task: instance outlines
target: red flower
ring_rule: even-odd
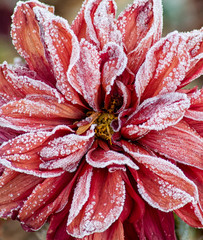
[[[53,8],[34,0],[25,2],[18,2],[13,15],[12,36],[14,45],[27,64],[10,66],[6,62],[1,65],[0,74],[0,161],[1,165],[0,216],[4,218],[10,217],[19,220],[25,230],[36,231],[46,222],[50,222],[47,239],[120,239],[175,239],[173,211],[194,228],[203,226],[203,143],[203,89],[184,90],[181,88],[191,82],[203,72],[203,30],[197,30],[187,33],[172,32],[164,38],[160,38],[162,29],[162,8],[160,0],[137,0],[115,19],[116,6],[113,0],[86,0],[71,27],[66,20],[53,14]]]

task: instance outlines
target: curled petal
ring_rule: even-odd
[[[22,225],[25,230],[29,230],[35,231],[39,229],[46,221],[48,217],[52,214],[62,210],[66,205],[69,199],[72,188],[76,178],[73,174],[65,173],[59,177],[50,178],[46,179],[41,183],[37,185],[28,198],[25,202],[18,215],[19,220],[22,222]]]
[[[143,64],[140,68],[136,76],[135,84],[135,88],[138,96],[143,100],[150,97],[165,93],[174,91],[180,86],[187,74],[189,70],[193,68],[194,64],[192,63],[193,59],[190,53],[186,50],[188,47],[188,37],[181,33],[174,32],[169,34],[164,38],[159,41],[148,51],[145,62]],[[191,33],[191,41],[196,39],[195,36],[193,38],[193,33]]]
[[[0,94],[2,103],[5,103],[9,101],[18,100],[27,96],[32,95],[46,95],[51,96],[55,98],[60,102],[62,102],[63,98],[57,90],[42,82],[38,80],[29,77],[23,74],[21,76],[18,72],[18,69],[13,69],[5,62],[1,65],[0,76]]]
[[[179,162],[187,165],[194,166],[200,169],[203,169],[203,139],[193,130],[185,123],[182,121],[175,125],[176,126],[171,126],[161,131],[152,131],[138,141],[147,146],[153,150],[167,157],[167,158],[171,158]]]
[[[151,130],[156,130],[156,131],[164,129],[172,125],[174,125],[182,119],[186,110],[190,107],[190,102],[186,95],[181,93],[169,93],[158,97],[158,96],[145,100],[137,109],[128,119],[126,123],[126,127],[122,127],[122,134],[130,138],[135,138],[144,134]]]
[[[105,170],[94,170],[91,182],[90,192],[89,197],[87,201],[77,216],[73,219],[69,217],[67,225],[67,232],[72,236],[81,238],[87,235],[92,234],[96,232],[103,232],[109,228],[119,217],[122,211],[124,203],[125,197],[125,187],[120,174],[120,171],[116,171],[111,173],[104,169]],[[102,181],[102,186],[100,185]]]
[[[56,82],[50,70],[50,66],[48,61],[45,55],[45,50],[42,41],[41,42],[40,29],[37,20],[35,19],[35,15],[32,9],[37,6],[42,9],[43,9],[47,12],[53,12],[53,8],[47,5],[34,1],[25,2],[19,1],[15,9],[13,17],[13,21],[11,33],[13,39],[13,43],[16,48],[21,56],[26,60],[28,64],[30,69],[35,71],[38,75],[44,79],[49,79],[49,82],[53,84]]]
[[[26,175],[28,174],[19,173],[10,169],[6,168],[0,178],[1,183],[0,186],[0,192],[1,196],[0,201],[0,217],[5,218],[10,218],[8,217],[16,218],[16,214],[22,206],[24,202],[29,195],[33,188],[42,181],[42,179],[34,176]]]
[[[122,44],[122,37],[121,33],[117,28],[115,16],[116,12],[116,5],[114,1],[112,0],[103,0],[98,6],[98,7],[95,12],[94,16],[93,21],[94,28],[98,39],[100,43],[100,48],[103,49],[103,46],[109,42],[113,42],[116,43],[121,46]]]
[[[41,160],[42,158],[43,163],[40,164],[40,168],[45,169],[59,169],[61,168],[67,171],[71,172],[75,171],[79,163],[82,158],[86,153],[91,146],[93,142],[94,134],[94,130],[91,128],[86,134],[86,136],[80,136],[76,134],[72,134],[66,135],[62,137],[56,138],[52,141],[49,142],[47,146],[43,148],[40,152]]]
[[[150,156],[147,151],[131,143],[125,142],[123,141],[122,143],[124,150],[140,163],[139,167],[140,167],[139,171],[135,171],[134,169],[130,169],[131,173],[136,179],[137,177],[138,189],[142,197],[153,207],[163,211],[168,212],[181,207],[190,202],[195,203],[198,201],[198,193],[196,185],[186,177],[180,169],[168,161],[154,156]]]
[[[44,132],[46,131],[38,132],[33,132],[20,135],[2,144],[0,148],[0,162],[1,164],[18,172],[22,172],[36,176],[47,178],[48,177],[54,177],[62,174],[65,171],[62,169],[44,170],[39,167],[42,162],[39,153],[49,139],[49,138],[54,136],[60,133],[70,133],[72,130],[65,126],[58,126],[51,132]]]
[[[50,60],[50,65],[54,73],[54,75],[57,81],[57,87],[65,96],[65,98],[75,104],[83,105],[77,93],[68,81],[67,74],[72,68],[78,59],[79,57],[79,44],[77,39],[66,20],[57,16],[38,7],[35,7],[34,10],[38,20],[41,28],[43,41],[46,45],[46,50]]]
[[[119,165],[126,165],[136,170],[138,170],[139,169],[137,165],[128,157],[123,154],[113,151],[112,150],[106,151],[100,148],[95,148],[97,149],[92,148],[86,155],[86,161],[92,166],[96,168],[104,168],[106,167],[114,164]]]
[[[136,1],[121,13],[118,18],[118,28],[121,32],[123,37],[123,42],[127,52],[129,61],[128,62],[128,68],[135,74],[143,62],[145,58],[146,54],[148,50],[156,41],[160,39],[162,31],[162,5],[160,0],[140,0]]]
[[[95,111],[99,111],[99,99],[98,101],[101,77],[100,70],[100,62],[101,62],[100,58],[99,53],[94,45],[91,44],[83,39],[82,39],[80,43],[80,58],[68,74],[69,81],[76,91],[81,94],[88,103]]]
[[[127,62],[127,58],[122,48],[118,45],[114,43],[107,43],[104,47],[102,53],[101,51],[101,55],[102,79],[102,85],[106,93],[106,95],[109,95],[111,91],[113,85],[117,76],[121,75],[124,70],[126,67]]]

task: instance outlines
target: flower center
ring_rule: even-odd
[[[113,120],[116,119],[115,115],[112,113],[104,112],[99,115],[99,116],[95,121],[94,123],[98,124],[97,125],[95,129],[95,131],[96,137],[101,138],[108,141],[108,140],[111,141],[111,138],[114,132],[110,125]]]

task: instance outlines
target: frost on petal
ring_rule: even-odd
[[[86,153],[91,146],[93,141],[94,135],[94,130],[90,129],[86,134],[85,136],[74,134],[72,134],[66,135],[62,137],[56,138],[52,141],[49,142],[40,152],[40,156],[43,162],[43,163],[40,164],[40,168],[45,169],[59,169],[61,168],[65,170],[70,172],[75,171],[79,163],[82,158]]]
[[[99,170],[94,169],[90,189],[89,197],[87,201],[77,216],[73,219],[68,218],[67,227],[67,232],[72,236],[81,238],[87,235],[92,234],[96,232],[102,232],[108,229],[119,217],[123,209],[125,198],[125,188],[124,183],[122,180],[120,171],[109,173],[107,169]]]
[[[100,43],[100,49],[103,49],[103,47],[106,43],[111,42],[117,43],[117,44],[121,46],[122,44],[122,37],[121,33],[117,28],[115,16],[116,12],[116,5],[114,1],[112,0],[103,0],[98,6],[94,14],[93,23],[96,34],[98,39]]]
[[[65,207],[69,200],[73,185],[75,181],[75,176],[69,173],[65,173],[59,177],[45,179],[42,183],[38,184],[29,196],[25,202],[18,215],[18,219],[22,222],[22,225],[25,230],[32,230],[36,231],[45,223],[47,219],[50,215],[62,210]]]
[[[129,107],[131,102],[131,92],[129,88],[128,90],[128,87],[122,82],[118,80],[116,82],[117,87],[117,91],[120,97],[121,95],[122,99],[122,105],[120,109],[119,108],[118,113],[121,112]]]
[[[189,203],[183,207],[176,210],[175,211],[176,214],[184,221],[191,226],[197,228],[203,228],[203,211],[199,204],[195,204]]]
[[[177,32],[169,33],[165,38],[163,38],[153,45],[151,49],[147,53],[145,61],[139,70],[136,76],[135,83],[135,89],[138,95],[141,100],[161,94],[175,91],[185,77],[188,70],[190,66],[190,57],[189,52],[185,51],[186,47],[186,42],[182,35]]]
[[[181,33],[182,37],[186,42],[186,50],[189,54],[190,58],[190,65],[185,77],[181,82],[181,83],[178,88],[182,88],[184,86],[188,84],[203,74],[203,28],[199,30],[194,30],[190,32],[185,33]]]
[[[18,72],[22,69],[18,69],[10,67],[5,61],[1,66],[0,75],[0,105],[7,102],[20,99],[30,95],[46,95],[54,97],[59,102],[63,101],[63,98],[57,90],[42,82],[33,78],[27,76],[23,74],[21,76]]]
[[[123,37],[123,42],[125,46],[128,56],[129,61],[128,62],[128,68],[135,74],[143,62],[145,58],[146,54],[148,50],[156,41],[160,39],[162,31],[162,5],[160,0],[140,0],[135,2],[127,8],[119,15],[118,20],[118,28],[121,32]]]
[[[127,156],[123,154],[112,150],[106,151],[99,147],[95,149],[94,148],[89,151],[86,155],[86,161],[92,166],[96,168],[104,168],[108,166],[115,165],[113,164],[120,165],[126,165],[137,170],[139,169],[137,165]]]
[[[198,193],[196,185],[186,177],[180,169],[173,164],[161,158],[155,156],[151,156],[147,151],[131,143],[126,142],[122,141],[123,149],[128,153],[136,160],[140,163],[139,165],[140,169],[136,172],[134,169],[130,169],[131,173],[137,180],[138,185],[138,189],[142,197],[153,207],[166,212],[174,210],[179,208],[190,202],[195,203],[198,201]]]
[[[190,107],[190,102],[186,95],[181,93],[170,93],[158,96],[145,100],[137,109],[128,119],[126,123],[126,127],[122,128],[122,133],[130,138],[135,138],[138,136],[140,136],[147,131],[154,130],[161,130],[173,125],[174,125],[182,119],[186,110]]]
[[[200,89],[193,93],[190,98],[191,104],[190,108],[187,110],[184,116],[185,117],[184,120],[194,129],[203,137],[203,89]]]
[[[138,141],[145,145],[154,151],[168,158],[174,159],[174,160],[184,164],[196,167],[203,170],[203,139],[192,129],[184,122],[182,121],[175,125],[176,126],[171,126],[163,130],[159,131],[152,131]]]
[[[37,177],[28,175],[26,174],[18,173],[10,169],[6,168],[0,178],[0,196],[1,194],[0,203],[0,217],[5,218],[16,218],[16,214],[22,206],[27,197],[30,193],[34,187],[42,181],[42,179]]]
[[[34,13],[33,10],[34,7],[37,6],[42,9],[46,12],[53,12],[53,8],[39,2],[23,2],[19,1],[14,11],[12,28],[11,33],[13,39],[13,43],[20,55],[26,60],[28,64],[30,69],[35,71],[38,75],[44,79],[49,79],[49,82],[53,84],[56,82],[51,72],[49,64],[47,59],[45,55],[45,51],[40,35],[40,29]]]
[[[79,57],[79,44],[77,39],[66,20],[42,9],[35,6],[34,10],[40,25],[42,33],[42,37],[45,44],[46,44],[47,56],[49,56],[50,62],[51,67],[54,73],[54,75],[57,81],[57,88],[64,94],[66,99],[74,104],[78,104],[83,105],[80,99],[78,94],[71,85],[68,81],[67,75],[77,61]]]
[[[88,103],[95,111],[99,111],[99,100],[98,100],[100,88],[101,75],[100,72],[100,63],[101,61],[99,53],[94,45],[93,45],[82,39],[80,43],[80,57],[79,59],[68,74],[68,77],[69,81],[76,91],[81,94]]]
[[[65,171],[62,169],[57,169],[49,170],[40,169],[39,165],[42,163],[39,152],[47,143],[50,137],[53,137],[63,133],[69,133],[72,131],[67,127],[60,126],[55,128],[52,132],[47,132],[43,131],[39,132],[34,132],[22,134],[2,144],[0,148],[0,163],[5,166],[12,169],[16,170],[17,172],[21,172],[29,174],[36,176],[47,178],[48,177],[54,177],[62,174]]]
[[[107,43],[104,47],[102,52],[101,53],[101,59],[102,85],[106,93],[106,95],[109,95],[111,91],[113,85],[115,81],[116,77],[121,75],[126,67],[127,62],[127,58],[122,48],[118,45],[114,43]]]
[[[11,101],[8,103],[3,105],[0,109],[0,115],[1,113],[0,121],[0,125],[4,127],[19,128],[17,129],[25,131],[42,129],[49,130],[58,125],[63,124],[67,124],[73,122],[69,119],[80,119],[85,114],[73,105],[66,103],[60,103],[54,98],[49,96],[43,95],[39,96],[35,95],[28,98],[22,99],[18,101]]]

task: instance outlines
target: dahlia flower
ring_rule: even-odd
[[[173,211],[184,221],[191,226],[201,228],[203,223],[203,89],[182,89],[203,73],[203,29],[185,33],[173,32],[162,38],[162,9],[161,0],[136,0],[130,5],[116,18],[116,5],[114,0],[86,0],[77,16],[70,26],[65,19],[54,15],[54,8],[35,0],[23,2],[19,1],[14,11],[11,33],[14,45],[20,55],[26,62],[10,65],[5,62],[0,65],[0,197],[0,217],[18,219],[26,231],[36,231],[49,221],[47,240],[81,239],[88,240],[158,239],[169,240],[175,239]]]

